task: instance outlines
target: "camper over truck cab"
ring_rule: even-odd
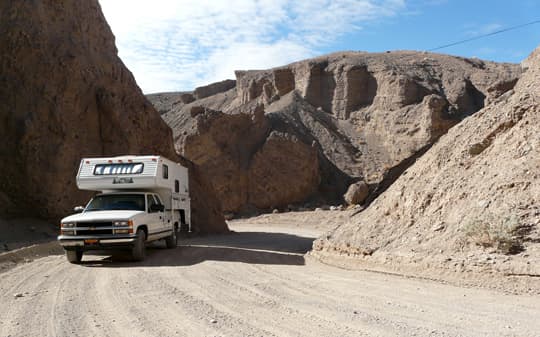
[[[74,207],[77,213],[62,219],[60,233],[58,240],[65,250],[68,261],[72,263],[79,263],[85,251],[94,250],[129,250],[134,259],[140,261],[145,258],[145,246],[147,242],[164,239],[168,248],[176,248],[178,232],[191,232],[188,170],[179,164],[160,156],[121,156],[106,158],[82,158],[76,178],[78,189],[99,192],[84,206]]]

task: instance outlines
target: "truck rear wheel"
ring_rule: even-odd
[[[66,250],[66,257],[69,262],[74,264],[78,264],[81,262],[83,254],[83,251],[79,250]]]
[[[169,249],[176,248],[177,246],[177,238],[178,240],[177,232],[177,228],[176,224],[173,228],[171,235],[165,238],[166,247]]]
[[[138,261],[143,261],[145,258],[145,243],[146,235],[143,229],[138,229],[136,235],[137,233],[137,238],[134,245],[132,249],[132,256],[133,260]]]

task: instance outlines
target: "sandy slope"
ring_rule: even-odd
[[[432,267],[459,273],[481,274],[497,278],[504,275],[540,280],[540,46],[522,64],[524,71],[515,87],[454,127],[408,169],[364,211],[315,242],[313,255],[333,264],[348,258],[358,264],[377,264],[396,272],[411,270],[416,274],[432,274]],[[540,282],[536,283],[536,291],[540,292]]]
[[[103,256],[85,256],[83,265],[70,265],[63,256],[55,255],[19,265],[0,274],[0,336],[275,336],[506,336],[534,336],[540,329],[540,296],[508,295],[492,291],[466,288],[378,273],[342,270],[324,265],[303,256],[311,246],[313,237],[325,229],[308,223],[295,222],[282,220],[270,227],[264,224],[269,218],[235,221],[230,226],[238,233],[183,241],[182,246],[172,251],[157,246],[149,251],[149,258],[143,263],[115,261]]]

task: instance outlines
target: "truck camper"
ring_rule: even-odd
[[[78,213],[61,220],[60,234],[57,241],[65,248],[67,260],[72,263],[80,263],[84,252],[92,250],[130,250],[134,260],[141,261],[145,258],[145,243],[162,239],[166,242],[167,248],[174,248],[177,244],[178,232],[191,232],[190,205],[188,178],[188,169],[161,156],[133,156],[127,155],[107,158],[82,158],[76,178],[77,188],[99,192],[84,207],[78,206],[73,210]]]

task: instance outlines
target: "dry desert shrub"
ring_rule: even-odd
[[[522,251],[522,240],[517,234],[520,228],[520,222],[518,217],[514,215],[503,216],[490,213],[484,213],[463,226],[463,231],[468,241],[477,245],[488,248],[494,248],[498,252],[504,254],[514,254]]]

